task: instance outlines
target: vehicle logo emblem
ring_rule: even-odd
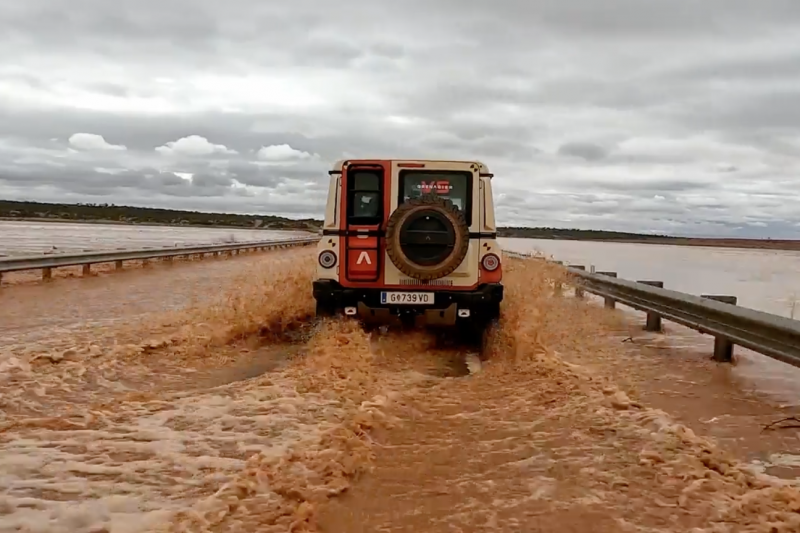
[[[357,260],[356,265],[360,265],[365,262],[369,265],[373,265],[369,255],[366,251],[362,251]]]

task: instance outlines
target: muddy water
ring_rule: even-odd
[[[29,531],[38,533],[292,531],[493,531],[790,532],[798,529],[800,492],[754,474],[662,413],[633,401],[614,384],[626,376],[626,365],[619,365],[619,375],[604,371],[606,360],[625,356],[606,328],[614,316],[571,299],[553,297],[549,273],[532,264],[508,263],[508,295],[501,328],[491,338],[492,356],[482,372],[469,376],[457,362],[467,354],[460,346],[444,346],[423,332],[365,332],[350,321],[313,322],[309,286],[314,250],[290,251],[122,273],[114,279],[62,279],[46,287],[10,287],[0,295],[0,352],[5,363],[0,380],[0,531]]]
[[[292,238],[296,236],[308,236],[303,232],[258,230],[254,229],[178,227],[77,223],[0,221],[0,257],[7,256],[32,255],[43,253],[63,253],[89,251],[104,251],[122,249],[130,249],[153,248],[260,241]]]
[[[160,272],[126,271],[112,281],[97,279],[60,280],[52,285],[10,287],[0,294],[0,455],[0,531],[23,531],[47,533],[130,532],[154,531],[181,511],[203,510],[204,502],[245,468],[248,459],[255,454],[265,458],[282,457],[290,446],[318,437],[319,433],[343,417],[344,408],[322,394],[298,394],[296,380],[279,372],[299,351],[297,337],[240,345],[225,351],[226,341],[237,335],[230,328],[238,325],[251,333],[268,324],[273,310],[280,325],[284,317],[309,315],[284,296],[286,290],[297,290],[282,273],[297,272],[297,258],[308,259],[309,250],[290,250],[279,255],[271,253],[162,268]],[[169,351],[170,334],[183,338],[183,346],[196,346],[190,354],[178,349]],[[203,349],[221,338],[219,350]],[[257,379],[265,373],[273,373],[269,379]]]
[[[787,317],[800,318],[800,252],[792,251],[730,249],[699,247],[522,239],[502,239],[503,246],[510,250],[523,252],[538,251],[568,263],[585,265],[588,269],[592,266],[601,271],[616,271],[619,277],[634,280],[662,280],[667,288],[694,294],[737,295],[739,305]],[[736,353],[740,362],[732,371],[744,389],[752,389],[766,394],[783,403],[800,405],[800,369],[782,363],[738,347]],[[696,346],[706,346],[707,340],[698,335],[688,335],[686,339],[696,339]]]
[[[311,499],[346,488],[349,478],[368,465],[349,420],[364,424],[374,415],[368,401],[411,391],[417,384],[454,375],[453,362],[428,348],[427,340],[408,344],[408,334],[393,337],[393,347],[404,344],[409,356],[405,361],[392,357],[377,366],[372,364],[368,338],[363,331],[332,328],[319,333],[319,325],[309,320],[314,305],[308,290],[314,251],[300,249],[140,271],[122,272],[115,280],[89,279],[60,280],[50,285],[8,287],[0,296],[0,488],[0,531],[63,533],[173,531],[288,531],[292,523],[306,521],[296,496],[284,497],[283,484]]]

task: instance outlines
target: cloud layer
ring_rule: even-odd
[[[30,0],[0,5],[0,197],[49,201],[92,201],[220,211],[322,217],[328,166],[341,157],[413,157],[481,159],[493,169],[499,221],[504,224],[667,232],[676,234],[800,237],[800,2],[785,0],[757,3],[747,0],[607,0],[503,0],[493,3],[464,0],[374,2],[303,0],[291,2],[185,0],[125,2]]]

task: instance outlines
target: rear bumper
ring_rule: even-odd
[[[412,319],[417,322],[422,321],[426,325],[452,325],[460,320],[464,321],[485,318],[495,318],[504,295],[503,287],[500,283],[483,284],[473,291],[450,291],[444,290],[422,291],[416,286],[409,292],[431,292],[435,294],[434,303],[429,305],[401,305],[381,304],[381,289],[358,289],[342,287],[338,282],[331,280],[318,280],[313,282],[313,295],[318,303],[338,312],[342,311],[346,308],[356,308],[358,317],[367,321],[384,322],[396,319]],[[469,317],[459,317],[458,310],[469,310]]]

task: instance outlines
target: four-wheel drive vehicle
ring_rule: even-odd
[[[497,317],[503,296],[501,250],[496,240],[496,227],[490,173],[483,163],[474,161],[388,160],[348,160],[338,162],[330,172],[330,183],[322,235],[318,248],[317,278],[312,285],[318,315],[346,314],[370,322],[385,322],[398,319],[407,324],[434,326],[462,325],[481,328]]]

